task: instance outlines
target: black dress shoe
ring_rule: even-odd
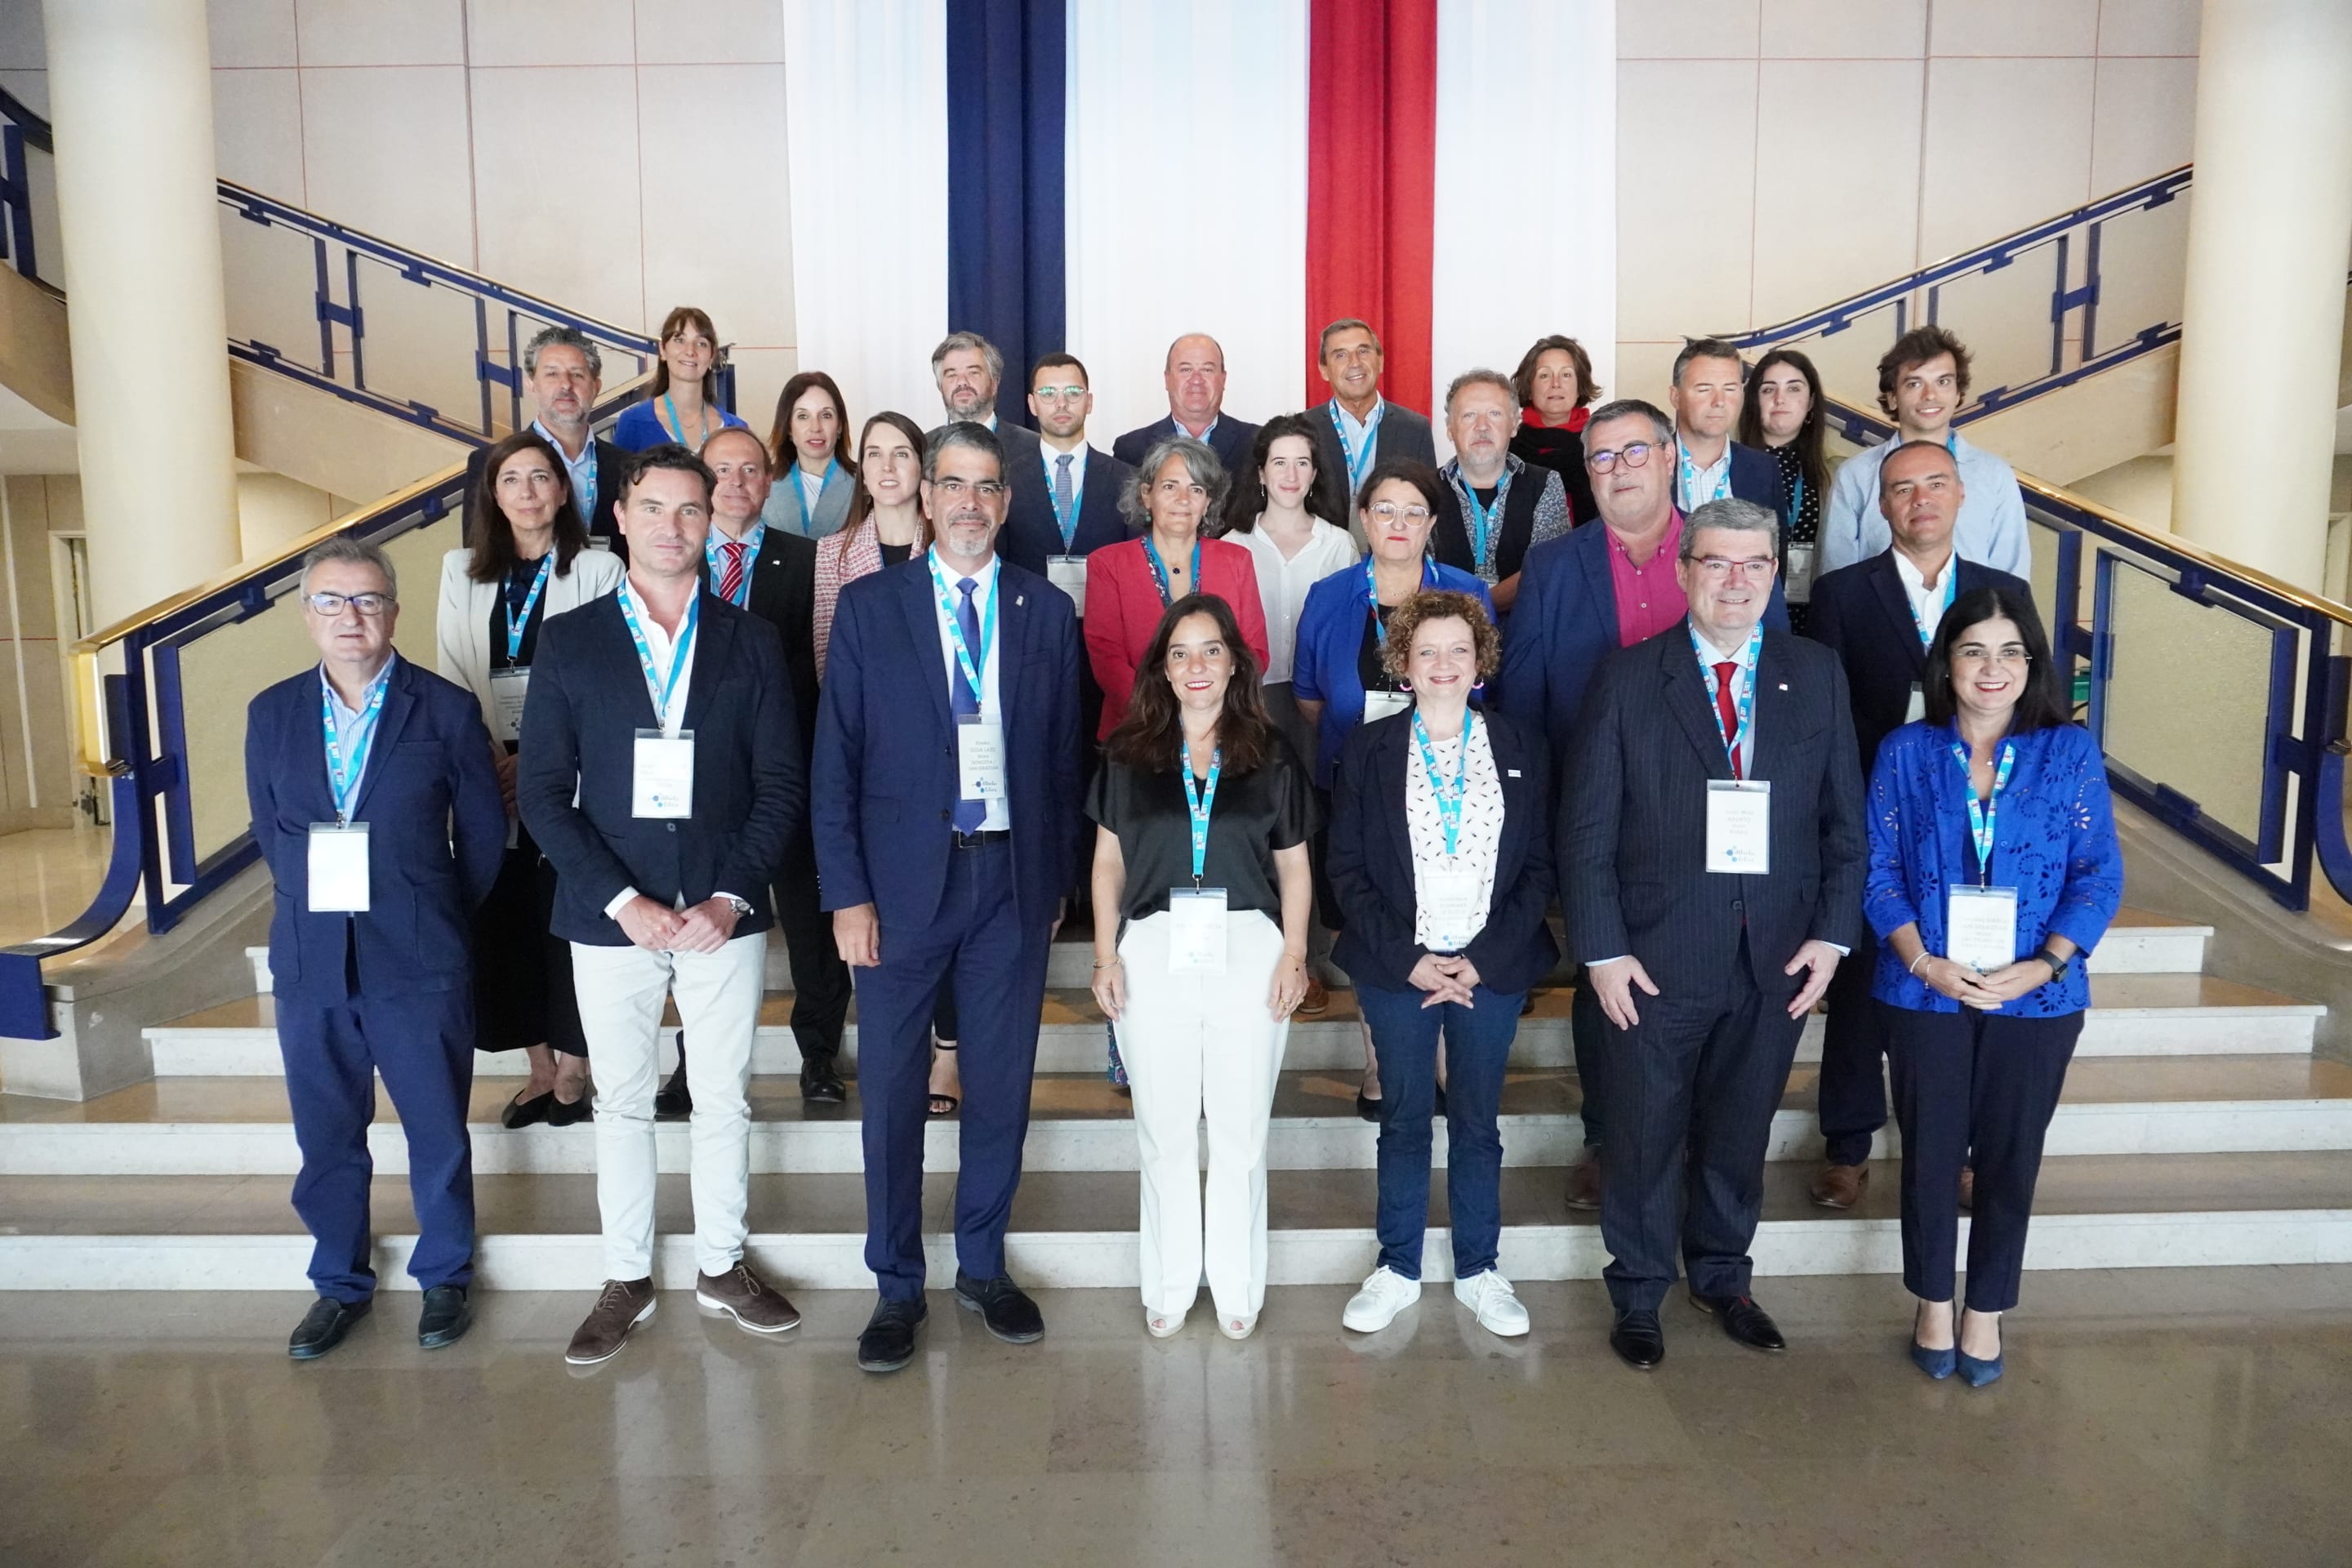
[[[1618,1313],[1610,1339],[1611,1347],[1625,1363],[1638,1370],[1651,1370],[1662,1362],[1665,1352],[1662,1331],[1656,1311],[1634,1310]]]
[[[1776,1352],[1786,1350],[1786,1341],[1769,1315],[1748,1296],[1708,1297],[1694,1292],[1689,1297],[1695,1308],[1717,1317],[1727,1337],[1740,1344],[1759,1350]]]
[[[839,1105],[845,1102],[845,1088],[835,1068],[834,1053],[804,1055],[800,1076],[802,1099],[808,1104]]]
[[[903,1369],[915,1356],[918,1326],[927,1318],[927,1303],[919,1297],[910,1301],[882,1299],[857,1342],[857,1359],[860,1369],[871,1373],[888,1373]]]
[[[954,1298],[962,1308],[981,1314],[989,1331],[995,1337],[1009,1343],[1024,1344],[1038,1342],[1044,1335],[1043,1317],[1034,1302],[1006,1276],[986,1280],[974,1280],[959,1269],[954,1287]]]
[[[551,1126],[564,1127],[593,1120],[592,1098],[584,1083],[582,1094],[577,1100],[566,1102],[559,1099],[551,1099],[546,1113],[546,1120]]]
[[[314,1300],[289,1340],[289,1354],[292,1359],[304,1360],[322,1357],[341,1343],[351,1327],[370,1311],[371,1301],[347,1303],[321,1296]]]
[[[656,1121],[674,1121],[688,1120],[692,1110],[692,1102],[688,1085],[683,1037],[679,1040],[680,1055],[677,1067],[654,1098],[654,1114]]]
[[[418,1343],[426,1350],[446,1347],[463,1336],[470,1327],[471,1318],[467,1289],[462,1286],[444,1285],[426,1289],[418,1324]]]

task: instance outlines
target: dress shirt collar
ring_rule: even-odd
[[[1336,395],[1330,399],[1330,406],[1336,417],[1349,434],[1353,443],[1360,445],[1374,426],[1380,422],[1384,407],[1384,398],[1376,389],[1375,399],[1370,416],[1363,420],[1358,420]]]
[[[346,705],[328,675],[323,659],[318,667],[321,688],[336,716],[339,727],[346,725],[364,713],[373,700],[375,693],[385,686],[398,658],[396,651],[388,651],[384,663],[362,693],[359,705],[355,708]]]

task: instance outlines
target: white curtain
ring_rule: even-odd
[[[1067,296],[1069,345],[1092,371],[1097,409],[1089,428],[1097,446],[1168,412],[1160,374],[1169,342],[1185,331],[1208,331],[1223,346],[1229,377],[1225,406],[1251,422],[1299,408],[1305,299],[1308,10],[1307,0],[1188,0],[1182,5],[1147,5],[1129,0],[1069,0],[1066,164]]]
[[[1438,16],[1438,75],[1433,282],[1433,366],[1436,395],[1460,372],[1482,364],[1508,374],[1535,338],[1556,332],[1576,337],[1592,357],[1596,383],[1613,391],[1616,330],[1616,7],[1601,0],[1441,0]]]
[[[947,329],[947,81],[944,0],[782,0],[794,308],[800,368],[829,372],[842,386],[855,433],[874,412],[895,407],[928,429],[941,415],[928,361]],[[723,216],[714,215],[713,244],[723,243]]]

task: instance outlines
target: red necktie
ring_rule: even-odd
[[[1712,666],[1717,678],[1716,706],[1734,779],[1745,777],[1736,742],[1738,735],[1738,717],[1733,696],[1733,682],[1739,667],[1734,661],[1723,661]]]
[[[743,557],[747,545],[741,542],[722,541],[725,558],[719,587],[719,595],[732,604],[736,601],[742,584],[743,574]]]

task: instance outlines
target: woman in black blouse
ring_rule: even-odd
[[[1830,489],[1830,471],[1824,449],[1826,411],[1819,376],[1808,356],[1790,349],[1776,349],[1765,354],[1747,379],[1737,437],[1742,444],[1769,452],[1779,466],[1784,492],[1790,501],[1781,539],[1781,574],[1793,629],[1804,632],[1820,525]]]
[[[1149,1332],[1164,1338],[1180,1331],[1205,1269],[1222,1332],[1240,1340],[1255,1330],[1266,1283],[1266,1132],[1290,1017],[1305,993],[1313,793],[1303,767],[1265,711],[1256,666],[1231,607],[1216,595],[1189,595],[1169,606],[1139,668],[1126,718],[1106,741],[1105,761],[1089,794],[1087,815],[1098,824],[1091,880],[1097,923],[1092,991],[1114,1026],[1131,1086],[1141,1177],[1141,1290]],[[1197,1128],[1205,1112],[1210,1144],[1205,1214],[1199,1182]]]
[[[1600,388],[1594,383],[1590,355],[1575,339],[1556,333],[1538,340],[1523,356],[1511,378],[1522,411],[1521,422],[1510,443],[1509,452],[1524,461],[1559,472],[1569,496],[1572,525],[1590,521],[1598,514],[1583,455],[1582,431]]]

